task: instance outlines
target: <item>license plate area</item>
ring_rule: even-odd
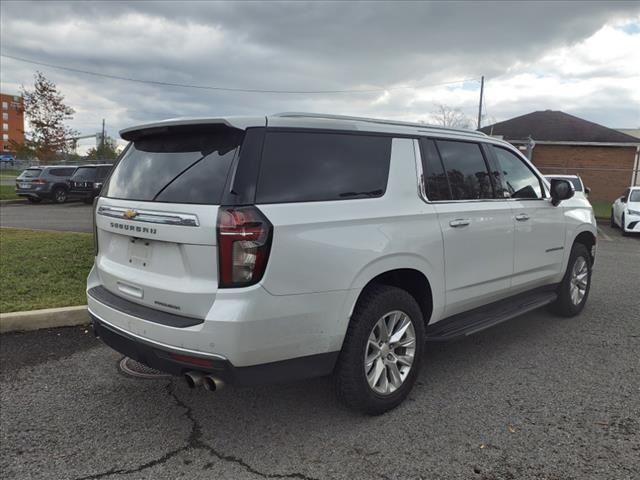
[[[19,186],[19,188],[24,189],[29,189],[31,186],[31,184],[27,183],[20,183]]]
[[[145,269],[149,267],[151,262],[152,244],[150,240],[132,237],[130,238],[128,251],[129,263],[134,266]]]

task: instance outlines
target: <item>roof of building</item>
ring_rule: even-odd
[[[536,141],[602,143],[638,143],[638,138],[604,126],[588,121],[561,111],[546,110],[534,112],[481,128],[480,130],[490,135],[501,136],[507,141],[518,140],[526,140],[529,136]]]

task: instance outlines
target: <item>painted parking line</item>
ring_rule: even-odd
[[[599,233],[604,239],[604,240],[609,241],[613,241],[613,239],[603,231],[604,230],[598,227],[598,229],[597,229]]]

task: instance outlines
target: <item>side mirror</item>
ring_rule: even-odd
[[[551,182],[550,189],[552,202],[551,203],[555,206],[559,205],[561,201],[566,200],[573,197],[575,193],[575,189],[570,181],[559,179],[552,179]]]
[[[620,197],[620,201],[623,203],[626,203],[626,196],[624,195]]]
[[[585,187],[584,190],[586,195],[590,194],[591,190],[589,187]]]

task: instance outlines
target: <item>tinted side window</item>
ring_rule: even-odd
[[[425,187],[428,199],[433,201],[444,200],[448,200],[452,199],[446,174],[437,149],[433,140],[420,139]]]
[[[537,199],[542,198],[542,188],[538,177],[526,165],[523,161],[513,153],[505,149],[498,147],[493,147],[502,176],[502,187],[511,198],[530,199]]]
[[[451,190],[453,200],[483,199],[494,198],[493,189],[484,157],[478,144],[465,142],[437,140],[436,144],[441,155]]]
[[[273,203],[339,200],[382,196],[386,190],[390,163],[391,137],[335,133],[280,132],[267,132],[261,164],[256,199],[257,203]]]
[[[75,168],[54,168],[48,170],[48,174],[54,176],[60,176],[62,177],[71,175],[75,169]]]

